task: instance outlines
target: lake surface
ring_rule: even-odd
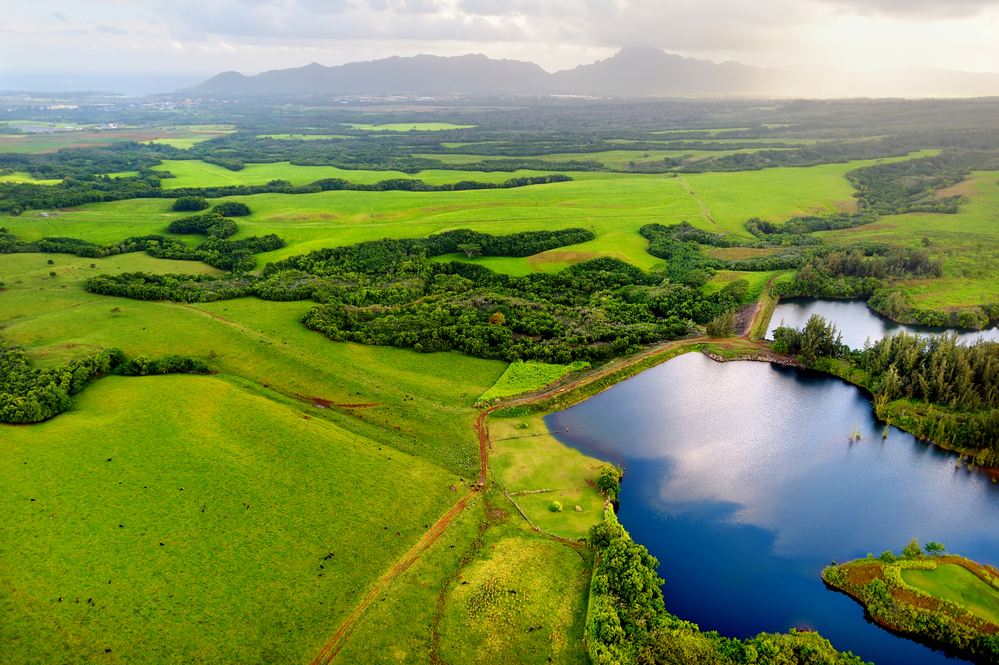
[[[824,375],[752,362],[717,363],[700,354],[689,353],[649,370],[546,420],[560,441],[589,455],[626,467],[618,516],[634,538],[660,560],[666,606],[673,614],[730,637],[748,638],[762,631],[783,633],[792,627],[816,629],[837,648],[881,665],[949,662],[944,654],[890,633],[865,620],[863,608],[849,597],[826,588],[819,573],[831,560],[844,561],[891,549],[898,554],[911,538],[943,542],[949,550],[988,564],[999,565],[999,487],[984,473],[955,467],[957,458],[892,427],[885,441],[868,399],[854,386]],[[861,441],[851,444],[848,438],[855,425],[862,433]]]
[[[939,334],[948,331],[943,328],[920,326],[909,326],[896,323],[868,308],[864,301],[856,300],[802,299],[782,299],[774,310],[767,338],[773,340],[773,332],[783,321],[786,326],[796,328],[803,328],[812,314],[818,314],[835,323],[842,334],[842,342],[854,349],[861,349],[868,337],[873,343],[887,335],[891,335],[903,330],[910,333],[927,334]],[[959,332],[959,338],[971,342],[981,337],[994,341],[999,341],[999,329],[992,328],[982,331],[969,331]]]

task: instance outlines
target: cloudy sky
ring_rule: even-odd
[[[861,72],[914,64],[972,71],[999,71],[999,0],[0,0],[0,88],[55,89],[89,84],[131,92],[154,91],[191,84],[220,71],[235,70],[245,74],[318,62],[327,66],[394,55],[483,53],[492,57],[530,60],[553,72],[609,56],[625,45],[650,45],[690,57],[767,66],[821,63]]]

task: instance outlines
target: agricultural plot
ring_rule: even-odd
[[[120,141],[159,142],[186,149],[198,142],[229,133],[232,129],[223,129],[218,126],[192,126],[173,129],[129,129],[90,131],[67,131],[39,134],[0,136],[0,152],[21,153],[37,153],[54,152],[62,148],[101,146]]]

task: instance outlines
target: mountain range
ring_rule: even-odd
[[[314,63],[303,67],[268,71],[249,77],[236,72],[224,72],[196,86],[177,92],[193,94],[234,95],[278,94],[371,95],[398,94],[488,94],[511,95],[562,94],[630,96],[675,96],[858,97],[926,97],[999,95],[999,74],[962,72],[923,67],[902,68],[873,73],[855,73],[824,66],[803,65],[777,68],[763,68],[732,62],[720,63],[684,57],[648,47],[626,47],[610,58],[551,74],[532,62],[492,59],[482,55],[396,57],[329,67]]]

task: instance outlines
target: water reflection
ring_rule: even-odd
[[[646,372],[576,406],[547,418],[550,426],[566,444],[627,467],[619,517],[634,536],[662,560],[668,607],[673,613],[730,636],[748,637],[762,630],[786,630],[794,625],[813,625],[840,647],[879,663],[936,662],[941,655],[863,623],[861,607],[842,604],[843,597],[826,590],[817,574],[830,559],[845,560],[900,547],[913,537],[944,542],[949,548],[987,563],[999,564],[999,487],[983,474],[955,468],[956,457],[892,428],[884,441],[868,400],[854,387],[826,376],[776,368],[764,363],[715,363],[701,354],[687,354]],[[859,442],[849,442],[854,427],[862,434]]]
[[[768,338],[773,340],[773,332],[783,321],[786,326],[798,328],[803,327],[812,314],[818,314],[837,324],[838,329],[843,333],[843,342],[854,349],[862,348],[867,338],[873,343],[885,336],[904,330],[910,333],[929,334],[937,334],[948,331],[943,328],[920,326],[908,326],[896,323],[868,308],[865,302],[858,300],[828,300],[807,298],[809,299],[788,299],[780,301],[771,320]],[[959,332],[959,338],[972,342],[981,337],[993,341],[999,341],[999,328],[991,328],[983,331],[967,331]]]

